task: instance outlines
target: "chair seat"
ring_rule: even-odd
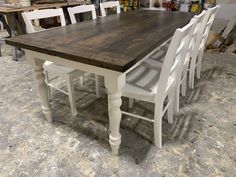
[[[141,100],[150,102],[154,102],[154,96],[156,93],[157,82],[158,82],[161,70],[162,69],[154,69],[141,65],[139,66],[129,73],[127,75],[126,84],[123,89],[123,96],[131,97],[135,98],[139,98]]]
[[[122,91],[122,96],[138,99],[140,100],[149,102],[154,103],[154,98],[157,92],[158,88],[158,83],[161,71],[162,68],[158,67],[151,67],[153,66],[148,67],[148,65],[142,65],[142,64],[127,74],[126,81],[126,83]],[[174,79],[170,77],[167,82],[166,91],[167,95],[171,87],[174,81]]]
[[[152,59],[160,62],[163,63],[165,57],[169,46],[169,43],[167,43],[167,44],[163,46],[158,50],[150,56],[150,59]]]
[[[164,59],[164,58],[166,54],[170,44],[170,41],[166,43],[162,46],[154,53],[150,56],[150,58],[155,60],[162,61],[163,63]]]
[[[49,61],[46,61],[43,66],[44,68],[44,70],[55,73],[55,74],[62,75],[71,73],[77,71],[76,69],[71,68],[67,67],[57,64],[54,63]],[[82,70],[81,73],[83,73]]]
[[[158,67],[161,67],[164,61],[164,59],[166,55],[168,48],[170,44],[169,42],[167,43],[166,44],[162,46],[146,60],[145,59],[145,63]],[[153,62],[154,61],[156,62]]]

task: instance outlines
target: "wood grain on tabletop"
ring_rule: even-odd
[[[123,72],[130,68],[137,62],[154,49],[170,38],[174,33],[177,28],[182,27],[190,21],[193,15],[189,13],[177,12],[147,11],[133,11],[131,12],[123,13],[116,15],[112,15],[94,20],[79,23],[72,25],[68,25],[65,27],[60,27],[41,32],[19,36],[12,39],[7,39],[6,43],[12,45],[30,50],[61,57],[66,59],[80,62],[114,70]]]

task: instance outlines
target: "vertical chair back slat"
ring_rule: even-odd
[[[77,23],[75,16],[75,14],[78,14],[87,12],[91,12],[92,14],[92,19],[96,19],[97,17],[95,9],[95,7],[92,3],[92,5],[84,5],[73,7],[66,8],[68,9],[68,10],[71,22],[73,24]]]
[[[59,9],[49,9],[37,10],[30,12],[24,12],[23,11],[22,16],[26,25],[27,34],[28,33],[32,33],[36,32],[36,31],[32,23],[32,20],[36,20],[48,18],[55,17],[59,17],[60,19],[61,26],[65,26],[66,24],[66,23],[63,11],[61,8],[57,8]]]
[[[121,13],[120,12],[120,5],[119,1],[110,1],[108,2],[100,3],[100,8],[102,17],[105,17],[106,15],[106,10],[104,9],[116,7],[117,14]]]

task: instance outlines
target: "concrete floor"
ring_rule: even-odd
[[[162,177],[189,176],[193,177],[214,176],[221,176],[234,177],[236,173],[236,67],[236,55],[230,54],[206,53],[204,57],[202,79],[196,82],[196,88],[188,91],[187,97],[181,99],[181,111],[176,115],[173,125],[167,123],[165,118],[163,124],[163,149],[157,149],[153,144],[153,128],[151,123],[146,122],[128,117],[123,117],[121,125],[122,142],[119,156],[112,157],[108,141],[108,131],[107,98],[96,99],[94,91],[94,81],[87,77],[85,86],[76,85],[77,105],[80,112],[77,117],[71,117],[68,97],[59,92],[54,91],[52,105],[54,122],[50,124],[46,122],[41,110],[39,101],[36,95],[35,84],[31,67],[23,60],[16,62],[11,60],[9,48],[5,47],[3,55],[0,59],[0,177],[11,177],[37,176],[46,177],[81,177],[85,176],[94,177],[143,177]],[[135,108],[131,111],[151,117],[153,112],[153,105],[136,101]],[[127,99],[124,99],[123,108],[127,108]]]

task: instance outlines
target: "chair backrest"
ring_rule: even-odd
[[[185,58],[188,50],[191,39],[194,29],[194,25],[196,24],[194,19],[192,19],[187,25],[180,29],[177,29],[172,39],[166,54],[163,64],[158,83],[158,87],[154,90],[152,91],[157,93],[157,97],[155,98],[161,99],[159,98],[165,99],[166,94],[169,90],[169,88],[173,87],[176,82],[179,72],[180,72],[181,64]]]
[[[180,61],[180,65],[179,70],[177,73],[177,80],[178,84],[181,84],[182,77],[184,72],[188,69],[189,64],[192,53],[193,47],[195,43],[197,35],[197,31],[201,28],[201,24],[200,23],[202,17],[203,19],[204,14],[200,16],[198,17],[200,18],[192,18],[189,24],[191,29],[190,30],[185,36],[182,40],[185,44],[185,48],[183,52],[183,57]],[[185,27],[188,28],[188,26]]]
[[[78,14],[87,12],[91,12],[92,14],[92,19],[96,19],[97,18],[95,8],[96,7],[92,4],[93,5],[83,5],[74,7],[70,7],[66,9],[68,10],[71,22],[73,24],[77,23],[76,21],[75,14]]]
[[[199,46],[201,41],[202,36],[204,32],[205,28],[204,26],[206,25],[208,17],[209,17],[207,11],[201,11],[203,12],[198,15],[195,15],[194,17],[196,24],[196,26],[193,33],[190,46],[191,52],[191,56],[192,60],[195,60],[196,56],[197,58]]]
[[[200,45],[203,47],[205,47],[206,42],[211,28],[213,24],[215,17],[218,11],[220,6],[218,5],[216,5],[216,6],[207,10],[208,14],[208,18],[207,22],[205,26],[205,29],[203,33]]]
[[[191,62],[194,64],[196,61],[197,57],[199,53],[200,46],[203,46],[204,48],[209,32],[215,17],[217,10],[219,7],[218,5],[213,8],[208,9],[207,11],[203,11],[201,14],[194,17],[198,22],[196,23],[198,23],[195,31],[196,35],[194,38],[194,39],[192,47]]]
[[[36,20],[41,19],[55,17],[59,17],[60,19],[61,26],[65,26],[66,24],[64,14],[62,9],[60,8],[56,9],[49,9],[37,10],[30,12],[23,12],[22,15],[24,21],[26,25],[26,29],[28,33],[32,33],[36,32],[36,31],[32,23],[32,20]]]
[[[108,8],[111,8],[116,7],[117,14],[121,13],[120,12],[120,5],[119,1],[108,1],[110,2],[106,2],[100,3],[100,8],[102,17],[105,17],[106,15],[106,10],[104,9]]]

